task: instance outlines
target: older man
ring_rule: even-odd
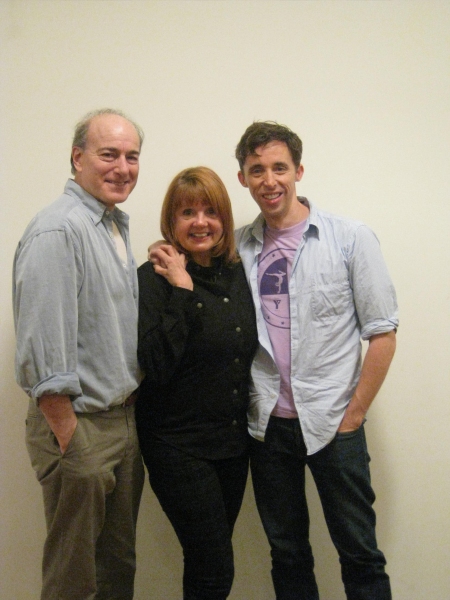
[[[257,313],[260,346],[252,367],[253,391],[249,414],[249,429],[252,436],[251,467],[257,506],[271,546],[273,580],[277,600],[318,600],[318,591],[314,575],[314,561],[309,540],[309,519],[305,491],[305,465],[310,468],[318,490],[330,534],[339,554],[346,594],[349,600],[391,600],[389,577],[385,571],[385,557],[378,548],[375,533],[374,493],[370,484],[369,462],[363,424],[365,416],[387,373],[395,348],[395,333],[398,323],[395,293],[379,248],[379,243],[372,231],[361,223],[323,212],[305,198],[296,196],[296,184],[304,175],[301,163],[302,143],[298,136],[286,127],[270,122],[256,122],[249,126],[236,148],[240,183],[248,189],[262,212],[255,221],[237,232],[237,244],[252,291]],[[361,368],[361,339],[369,341],[368,349]]]
[[[32,464],[43,491],[47,536],[44,548],[42,600],[132,600],[135,566],[135,530],[144,477],[134,422],[134,393],[141,381],[137,360],[137,275],[129,240],[128,217],[116,206],[126,201],[137,182],[143,135],[139,127],[119,111],[105,109],[90,113],[76,126],[71,156],[73,178],[67,182],[62,196],[34,217],[19,243],[14,262],[14,309],[17,340],[16,379],[30,397],[26,434],[27,444]]]

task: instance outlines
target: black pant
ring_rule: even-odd
[[[141,447],[151,486],[174,529],[182,546],[184,557],[183,596],[184,600],[225,600],[230,592],[234,576],[233,552],[231,539],[234,525],[241,506],[248,473],[248,456],[219,460],[210,460],[194,457],[152,436],[147,435],[141,441]]]
[[[271,416],[264,442],[251,440],[251,468],[256,501],[263,524],[271,546],[273,581],[277,600],[318,600],[319,596],[314,574],[314,561],[309,539],[309,516],[305,493],[305,465],[310,468],[318,491],[331,537],[339,555],[343,582],[348,600],[391,600],[390,580],[385,571],[385,557],[377,546],[375,531],[375,513],[372,507],[375,497],[370,481],[369,459],[363,425],[356,431],[338,434],[329,444],[315,454],[307,456],[300,425],[298,419],[285,419]]]

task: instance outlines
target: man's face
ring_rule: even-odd
[[[140,146],[139,136],[133,125],[128,121],[118,115],[106,114],[93,117],[88,130],[86,146],[84,150],[75,146],[72,150],[72,156],[76,172],[74,179],[81,187],[111,210],[119,203],[124,202],[134,188],[138,179]]]
[[[248,188],[254,200],[255,200],[269,225],[280,228],[289,222],[290,217],[297,209],[298,203],[296,193],[295,183],[301,180],[303,173],[303,166],[296,167],[287,146],[284,142],[274,141],[264,146],[258,147],[253,155],[248,156],[242,170],[238,174],[239,181],[243,186]]]

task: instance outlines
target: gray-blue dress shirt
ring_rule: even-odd
[[[36,215],[27,228],[18,246],[14,260],[13,281],[13,305],[17,340],[16,363],[16,381],[34,399],[46,394],[62,394],[71,396],[75,412],[97,412],[122,403],[139,385],[141,378],[137,360],[137,314],[138,290],[136,268],[129,241],[128,216],[117,208],[110,211],[73,181],[69,180],[61,197]],[[125,266],[119,257],[113,240],[112,223],[113,218],[125,242],[129,262]]]

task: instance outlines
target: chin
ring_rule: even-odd
[[[119,204],[125,202],[128,197],[128,195],[124,197],[123,196],[116,198],[118,197],[112,198],[108,198],[110,199],[105,200],[105,203],[114,204]]]

